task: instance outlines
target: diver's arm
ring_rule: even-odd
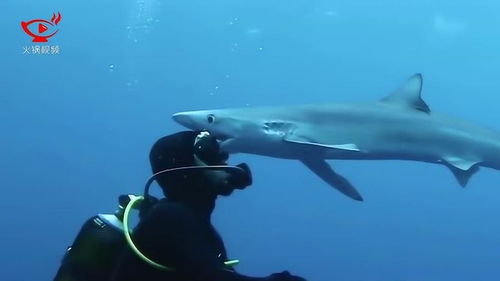
[[[234,281],[272,281],[274,280],[267,278],[269,277],[260,278],[262,277],[253,277],[245,276],[235,272],[233,272],[222,270],[218,270],[220,271],[216,272],[211,276],[206,279],[207,280]],[[276,281],[279,279],[275,279]]]
[[[164,241],[165,245],[161,245],[160,248],[171,249],[176,253],[176,258],[171,265],[176,271],[190,280],[203,281],[213,280],[222,281],[298,281],[304,279],[297,279],[288,273],[280,273],[271,275],[268,277],[249,277],[223,268],[221,260],[213,252],[213,245],[209,243],[210,239],[206,239],[203,235],[204,226],[200,226],[198,220],[193,216],[191,212],[174,204],[163,204],[157,205],[152,214],[152,219],[147,223],[152,223],[156,225],[162,225],[159,229],[162,232],[159,237],[165,237]]]
[[[301,277],[293,276],[287,271],[282,272],[273,274],[267,277],[250,277],[246,276],[233,272],[226,271],[221,273],[221,272],[217,273],[206,280],[206,281],[215,279],[215,280],[226,281],[307,281]]]

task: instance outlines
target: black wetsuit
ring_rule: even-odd
[[[215,198],[206,202],[177,202],[164,199],[157,203],[147,211],[134,231],[133,239],[138,248],[149,258],[158,263],[174,268],[176,272],[169,272],[154,268],[138,258],[127,246],[125,252],[115,272],[114,281],[154,281],[158,280],[169,281],[262,281],[271,279],[249,277],[243,276],[235,272],[225,269],[224,263],[227,259],[225,248],[222,240],[210,222],[210,216],[215,204]]]

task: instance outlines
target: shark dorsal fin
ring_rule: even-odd
[[[415,109],[423,112],[430,113],[430,108],[421,97],[422,81],[422,74],[418,73],[412,76],[397,90],[388,96],[382,99],[383,102],[396,104]]]

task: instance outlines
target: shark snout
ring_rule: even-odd
[[[188,112],[180,112],[172,115],[173,120],[182,125],[188,128],[193,129],[194,124],[193,119],[190,113]]]

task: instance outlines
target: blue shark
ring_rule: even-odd
[[[449,168],[461,186],[465,187],[472,175],[478,171],[480,166],[500,170],[500,133],[465,121],[449,117],[433,112],[421,96],[422,86],[422,74],[415,74],[396,90],[378,101],[362,103],[340,103],[269,107],[253,107],[179,112],[173,115],[174,120],[187,128],[195,130],[208,130],[218,138],[222,149],[229,153],[247,153],[287,159],[297,159],[328,184],[353,199],[363,201],[361,194],[346,178],[336,172],[326,161],[330,159],[353,160],[408,160],[439,164]]]

